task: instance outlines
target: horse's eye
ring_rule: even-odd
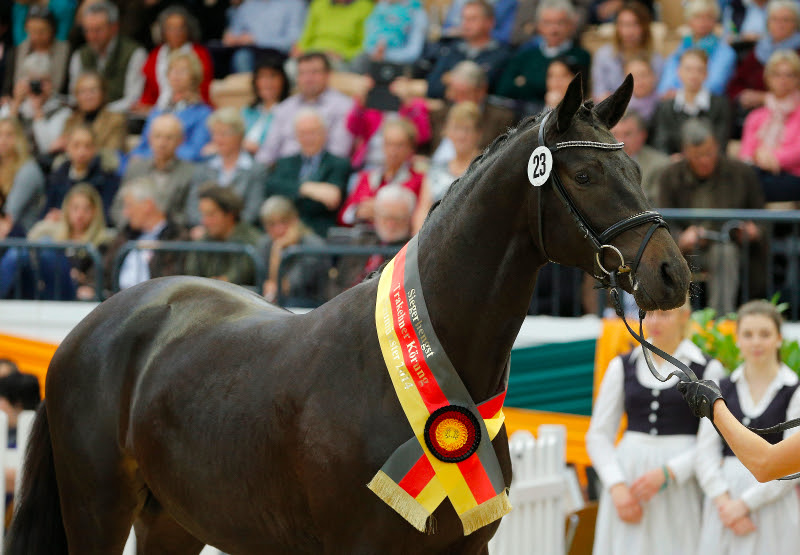
[[[575,179],[577,183],[581,184],[585,184],[589,182],[590,179],[588,175],[584,172],[580,172],[575,175]]]

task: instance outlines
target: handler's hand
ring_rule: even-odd
[[[610,494],[620,519],[625,522],[631,524],[635,524],[639,522],[643,515],[642,507],[633,495],[627,485],[623,483],[619,483],[610,488]]]
[[[732,499],[718,505],[718,514],[723,525],[729,528],[732,528],[735,522],[741,518],[749,515],[749,509],[745,503],[740,499]]]
[[[665,481],[665,476],[663,470],[659,468],[655,468],[645,473],[635,480],[630,489],[632,495],[642,503],[648,502],[655,494],[659,492]]]
[[[744,516],[737,520],[729,527],[735,535],[740,536],[744,536],[756,531],[757,528],[749,516]]]
[[[718,398],[724,400],[717,384],[710,380],[700,380],[695,382],[680,382],[677,387],[679,391],[683,396],[693,413],[699,418],[706,417],[713,422],[713,407],[714,403]]]

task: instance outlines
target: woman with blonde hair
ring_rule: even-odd
[[[800,519],[800,504],[795,489],[797,481],[779,481],[760,483],[721,438],[710,421],[701,421],[695,465],[698,482],[706,495],[701,536],[696,552],[713,555],[759,555],[769,553],[795,553],[800,542],[800,531],[797,524]],[[767,428],[788,420],[800,417],[799,376],[779,359],[782,342],[780,313],[774,305],[764,300],[755,300],[740,306],[737,317],[736,340],[744,362],[729,377],[722,380],[716,389],[725,398],[728,414],[745,426]],[[772,445],[794,434],[797,428],[782,433],[768,434],[764,439]]]
[[[202,149],[210,141],[210,135],[205,122],[212,112],[212,108],[201,99],[200,88],[204,74],[203,66],[194,52],[174,51],[169,57],[167,75],[171,91],[170,100],[164,108],[158,107],[151,110],[141,134],[142,140],[130,155],[148,158],[153,156],[148,140],[150,128],[154,119],[166,111],[172,113],[183,123],[184,141],[177,149],[176,154],[179,159],[190,161],[198,161],[202,159]]]
[[[1,118],[0,123],[0,239],[13,235],[23,235],[36,222],[43,206],[45,195],[45,178],[39,166],[30,155],[27,141],[23,129],[15,118]]]
[[[0,261],[0,272],[4,276],[0,290],[1,299],[16,291],[15,276],[20,276],[23,282],[20,289],[22,298],[36,298],[69,300],[73,299],[90,300],[96,297],[95,286],[95,273],[104,269],[95,267],[93,258],[83,248],[72,248],[65,250],[42,250],[38,251],[8,250]],[[102,202],[96,190],[87,182],[72,187],[65,197],[58,219],[39,221],[30,231],[27,237],[30,241],[43,242],[74,242],[92,245],[102,253],[112,238],[112,233],[106,227]]]
[[[472,162],[480,153],[479,144],[481,137],[481,111],[476,103],[467,101],[454,104],[448,112],[443,135],[453,144],[455,155],[450,161],[432,165],[424,178],[418,201],[412,219],[414,232],[418,231],[433,203],[440,201],[452,183],[464,174]]]
[[[675,377],[661,383],[651,373],[639,348],[612,360],[603,377],[593,408],[590,426],[586,436],[586,447],[603,485],[595,530],[594,555],[613,555],[626,552],[653,555],[673,555],[694,553],[700,532],[701,494],[694,477],[694,454],[698,422],[684,404],[674,387],[677,381]],[[691,310],[688,302],[676,310],[649,312],[644,322],[648,339],[656,346],[690,366],[698,376],[713,380],[720,380],[726,373],[718,361],[705,357],[698,347],[687,339]],[[623,413],[627,415],[627,427],[619,444],[615,444]],[[654,355],[653,362],[666,375],[668,363]],[[675,534],[673,528],[662,526],[665,521],[670,521],[681,534]]]
[[[768,88],[763,107],[752,110],[745,120],[739,156],[743,160],[753,164],[759,176],[767,202],[800,201],[800,150],[797,145],[797,138],[800,133],[800,56],[792,50],[779,50],[770,57],[765,67],[764,78]]]

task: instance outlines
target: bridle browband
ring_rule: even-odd
[[[645,248],[655,231],[660,227],[668,227],[662,216],[657,212],[649,210],[633,215],[614,224],[601,233],[597,233],[591,224],[583,215],[571,199],[558,174],[554,162],[550,176],[544,184],[538,187],[538,230],[540,248],[548,260],[552,261],[545,247],[543,233],[543,215],[542,188],[548,183],[552,183],[555,192],[573,218],[580,231],[593,245],[595,252],[595,262],[594,277],[607,286],[612,273],[631,273],[631,280],[637,269]],[[626,231],[647,223],[652,223],[639,248],[632,267],[627,266],[620,251],[610,243],[615,238]],[[621,150],[625,143],[607,143],[584,140],[579,140],[560,142],[551,147],[547,146],[545,140],[545,128],[551,112],[544,116],[539,126],[538,135],[538,144],[554,153],[569,148],[591,148],[610,151]],[[602,263],[602,252],[605,248],[611,250],[618,254],[621,264],[616,270],[607,270]]]
[[[650,210],[633,215],[614,224],[601,233],[597,233],[573,202],[563,184],[553,163],[552,171],[547,181],[538,187],[538,224],[539,246],[549,261],[552,261],[544,246],[542,188],[548,183],[552,183],[554,190],[571,215],[584,236],[593,244],[595,251],[595,268],[594,277],[602,282],[603,287],[608,288],[618,314],[629,332],[641,345],[645,361],[652,375],[661,382],[665,382],[674,376],[685,382],[698,381],[697,377],[689,367],[676,358],[653,345],[644,338],[643,323],[645,312],[639,309],[639,334],[635,332],[627,322],[620,297],[618,278],[618,274],[629,274],[632,282],[645,248],[652,236],[659,227],[669,228],[667,224],[658,212]],[[652,222],[640,245],[632,266],[627,266],[622,253],[609,242],[624,232],[649,222]],[[538,145],[549,149],[551,153],[568,148],[591,148],[610,151],[621,150],[625,143],[606,143],[582,140],[560,142],[549,148],[545,142],[545,126],[552,111],[543,117],[538,130]],[[776,433],[800,426],[800,417],[771,427],[762,429],[748,428],[754,432],[761,435]],[[608,270],[603,266],[601,258],[603,249],[610,249],[618,255],[621,263],[617,269]],[[652,362],[649,350],[677,368],[664,377],[658,372]],[[780,478],[780,480],[790,480],[800,477],[800,473]],[[598,276],[598,269],[604,274]]]

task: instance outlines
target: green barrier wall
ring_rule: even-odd
[[[545,345],[513,350],[511,356],[511,369],[508,392],[505,405],[511,407],[558,412],[591,416],[594,363],[596,339],[582,341]]]

